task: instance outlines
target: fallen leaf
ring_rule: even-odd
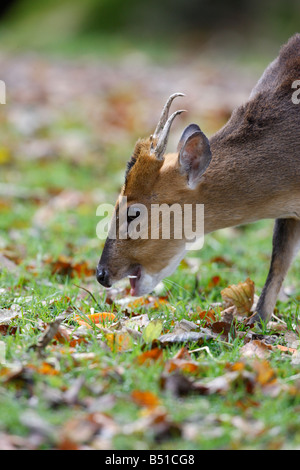
[[[196,391],[202,395],[220,394],[222,395],[227,393],[232,387],[238,385],[236,384],[243,385],[247,393],[252,393],[254,388],[254,376],[249,372],[245,370],[229,371],[223,375],[207,381],[198,381],[194,383],[194,391]]]
[[[223,321],[217,321],[219,322],[214,322],[211,326],[212,331],[217,334],[219,335],[226,340],[228,340],[229,336],[230,335],[233,339],[235,336],[235,329],[233,324]]]
[[[194,321],[201,320],[205,320],[205,325],[206,327],[211,325],[212,323],[216,321],[216,315],[214,310],[212,309],[207,310],[203,310],[199,308],[197,308],[197,311],[192,313],[190,316],[191,320]]]
[[[276,373],[267,360],[257,360],[253,363],[252,367],[256,373],[256,381],[262,386],[274,384],[276,381]]]
[[[299,365],[300,363],[300,354],[298,350],[297,352],[295,352],[292,356],[291,363],[294,365]]]
[[[60,450],[71,450],[80,448],[80,444],[87,443],[98,433],[102,432],[108,436],[112,437],[115,433],[119,431],[119,427],[107,413],[97,412],[87,414],[82,416],[74,417],[67,421],[59,432],[57,448]]]
[[[255,357],[264,358],[268,356],[272,350],[272,346],[268,345],[263,342],[259,340],[252,340],[244,345],[240,350],[240,352],[243,357]]]
[[[59,326],[56,333],[53,338],[53,340],[58,342],[59,343],[66,344],[66,343],[70,345],[70,347],[74,347],[75,345],[80,343],[82,342],[86,342],[86,339],[83,337],[78,337],[75,333],[74,335],[73,330],[72,330],[64,325],[59,325]]]
[[[185,396],[194,391],[194,384],[192,380],[184,375],[181,370],[176,370],[170,374],[165,372],[161,375],[160,382],[160,387],[164,390],[168,392],[175,397],[180,397]]]
[[[229,367],[231,371],[241,371],[245,370],[246,365],[245,362],[239,361],[234,363],[227,366]]]
[[[146,343],[150,343],[154,340],[158,338],[159,338],[160,335],[162,330],[162,321],[158,320],[152,320],[144,329],[142,335],[143,339]]]
[[[249,315],[254,301],[254,282],[248,278],[247,278],[245,282],[241,282],[236,285],[232,285],[222,290],[221,293],[223,299],[226,307],[235,306],[239,315]]]
[[[284,346],[280,345],[276,345],[276,348],[283,352],[288,352],[293,354],[297,353],[297,348],[291,348]]]
[[[135,403],[139,405],[144,407],[153,409],[161,404],[159,398],[153,392],[149,391],[143,391],[135,390],[131,393],[131,397]]]
[[[89,328],[92,328],[91,323],[95,324],[96,326],[100,328],[105,324],[114,320],[117,317],[111,312],[100,312],[98,313],[88,314],[83,318],[87,318],[89,321],[84,320],[81,316],[77,315],[75,317],[76,322],[83,326],[85,326]]]
[[[186,328],[188,324],[192,322],[183,321],[177,323],[173,332],[163,335],[158,338],[159,342],[163,344],[173,343],[177,343],[196,342],[196,343],[211,339],[216,337],[216,335],[206,328],[202,328],[198,331],[192,331]],[[194,328],[197,329],[197,325],[194,325]]]
[[[129,331],[121,331],[123,330],[104,334],[105,337],[108,345],[112,351],[116,351],[121,352],[126,351],[132,348],[133,346],[133,340],[131,336],[128,332]]]
[[[4,309],[0,310],[0,334],[5,335],[9,334],[13,335],[17,333],[18,327],[14,326],[11,326],[12,319],[13,320],[21,315],[20,311],[16,309],[10,308],[12,309]]]
[[[217,286],[221,283],[221,277],[217,275],[212,277],[208,284],[207,289],[211,289]]]
[[[185,347],[183,347],[175,354],[174,359],[181,359],[190,360],[191,358],[191,356],[188,349]]]
[[[150,322],[150,320],[148,316],[148,314],[141,314],[143,315],[134,316],[124,321],[123,324],[126,328],[130,328],[134,330],[139,331],[146,327]]]
[[[154,361],[162,361],[163,352],[162,349],[158,348],[153,348],[152,350],[146,351],[138,356],[136,360],[141,365],[146,363],[146,364],[150,363]]]
[[[51,270],[51,274],[56,274],[64,276],[68,276],[72,278],[76,277],[80,278],[84,277],[93,276],[95,273],[95,269],[90,268],[86,261],[80,262],[74,262],[72,258],[64,255],[60,255],[55,261],[50,258],[46,259],[45,263],[50,265]]]
[[[32,369],[42,375],[57,375],[60,373],[52,364],[45,362],[44,361],[41,365],[37,365],[31,364],[30,363],[26,365],[27,368]]]
[[[167,297],[159,297],[150,296],[146,297],[141,297],[132,301],[128,303],[127,307],[133,309],[138,307],[142,307],[146,306],[148,308],[159,308],[163,305],[164,305],[168,304]]]
[[[9,148],[2,146],[0,148],[0,165],[2,165],[8,163],[11,159],[11,152]]]
[[[37,411],[28,409],[24,410],[26,411],[22,411],[19,418],[22,425],[29,429],[30,431],[39,435],[53,439],[54,435],[54,426],[49,423],[43,418],[39,415]]]
[[[165,370],[168,374],[176,370],[180,370],[183,372],[194,374],[199,372],[200,368],[200,366],[196,361],[180,359],[178,359],[174,358],[167,361],[165,366]]]
[[[225,258],[222,256],[216,256],[211,259],[210,262],[213,263],[223,264],[229,267],[232,267],[233,265],[233,263],[229,260]]]

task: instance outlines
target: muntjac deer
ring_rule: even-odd
[[[204,233],[207,234],[216,230],[269,218],[275,219],[271,264],[268,276],[257,306],[255,320],[268,321],[272,315],[280,288],[294,256],[300,246],[300,108],[295,97],[295,81],[300,79],[300,34],[296,34],[282,48],[278,57],[269,65],[252,91],[247,102],[233,111],[231,118],[225,126],[208,140],[196,124],[191,124],[184,130],[176,153],[165,154],[170,127],[174,119],[181,111],[177,111],[168,117],[169,109],[174,98],[182,94],[178,93],[171,96],[165,106],[154,134],[149,138],[138,141],[128,165],[125,180],[120,196],[127,197],[127,227],[140,215],[139,208],[141,204],[150,209],[151,204],[204,204]],[[128,276],[131,284],[131,294],[137,296],[151,292],[158,282],[173,272],[186,252],[184,238],[129,238],[111,237],[109,232],[97,270],[97,281],[108,288],[116,281]],[[120,205],[117,201],[114,216],[118,222],[120,216]]]

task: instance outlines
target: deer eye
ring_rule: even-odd
[[[138,217],[139,217],[140,213],[140,209],[138,207],[130,206],[127,210],[127,222],[128,224],[132,221]]]

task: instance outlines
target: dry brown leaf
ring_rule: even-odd
[[[194,374],[199,372],[200,366],[197,362],[191,360],[177,359],[173,358],[168,361],[167,362],[165,366],[165,371],[166,373],[170,373],[176,370],[181,370],[181,371]]]
[[[201,320],[205,320],[205,325],[206,327],[212,325],[210,324],[216,321],[216,315],[214,310],[212,309],[207,310],[203,310],[198,307],[197,306],[197,311],[192,313],[190,316],[191,320],[194,321]]]
[[[297,349],[295,348],[291,348],[284,346],[280,345],[276,345],[276,348],[283,352],[286,352],[294,354],[297,353]]]
[[[74,334],[72,329],[67,327],[64,325],[59,325],[58,329],[56,333],[53,338],[53,340],[58,342],[59,343],[66,344],[66,343],[70,345],[70,347],[74,347],[75,345],[80,343],[82,342],[86,342],[86,339],[83,337],[79,337],[75,334]]]
[[[272,346],[268,345],[267,345],[263,342],[259,340],[252,340],[244,345],[240,350],[240,352],[243,357],[253,357],[264,358],[268,356],[272,350]]]
[[[232,336],[230,337],[235,337],[235,329],[233,324],[223,321],[217,321],[219,322],[214,322],[211,326],[212,331],[217,334],[219,335],[226,340],[228,340],[230,334]]]
[[[76,277],[81,278],[83,277],[94,276],[95,272],[95,268],[90,268],[87,262],[85,261],[75,263],[72,258],[64,255],[60,255],[55,261],[50,258],[46,259],[45,263],[50,265],[52,274],[58,274],[64,276],[68,276],[73,278]]]
[[[186,347],[182,347],[174,356],[174,359],[179,359],[190,360],[191,358],[191,356],[188,349]]]
[[[80,444],[87,443],[98,433],[102,431],[108,435],[112,436],[119,431],[119,427],[108,414],[97,411],[83,416],[74,417],[65,423],[59,434],[57,448],[60,450],[71,450],[80,448]]]
[[[162,373],[160,380],[160,385],[162,389],[168,392],[174,396],[174,397],[178,397],[185,396],[194,391],[194,385],[192,380],[188,377],[184,375],[181,371],[177,369],[172,374],[166,373]]]
[[[213,257],[210,261],[210,263],[214,263],[223,264],[227,266],[228,267],[232,267],[234,263],[227,259],[222,256],[215,256],[217,257]]]
[[[257,360],[253,363],[252,367],[256,373],[256,380],[260,385],[264,386],[269,385],[273,385],[276,381],[276,373],[267,360]]]
[[[235,305],[238,315],[249,315],[254,301],[254,291],[255,289],[254,282],[248,278],[247,278],[245,282],[241,282],[236,285],[232,285],[222,290],[221,293],[226,308]]]

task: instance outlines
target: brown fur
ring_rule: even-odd
[[[139,202],[138,200],[141,194],[149,194],[158,176],[160,170],[164,162],[157,160],[155,156],[150,156],[150,147],[151,143],[150,138],[138,141],[135,147],[132,159],[134,163],[126,176],[126,180],[121,194],[128,196],[128,202],[134,201]]]
[[[276,225],[274,234],[272,266],[260,305],[259,316],[267,320],[271,315],[282,280],[292,258],[292,252],[296,246],[300,232],[298,225],[300,218],[300,107],[292,103],[292,82],[300,78],[300,35],[296,34],[281,50],[279,56],[267,69],[253,90],[247,103],[235,110],[227,124],[209,140],[212,159],[197,188],[193,190],[187,187],[187,177],[181,170],[177,154],[167,154],[162,162],[150,155],[151,138],[137,141],[122,192],[128,199],[128,204],[141,203],[149,207],[151,203],[170,204],[202,203],[205,207],[205,232],[208,233],[221,228],[242,224],[265,218],[295,220],[292,230],[289,223]],[[105,250],[113,281],[128,275],[133,266],[139,264],[146,267],[149,272],[155,273],[163,269],[182,246],[182,240],[129,240],[108,241]],[[278,246],[284,246],[284,252],[289,252],[289,261],[281,274],[280,269],[283,248],[278,250]]]

